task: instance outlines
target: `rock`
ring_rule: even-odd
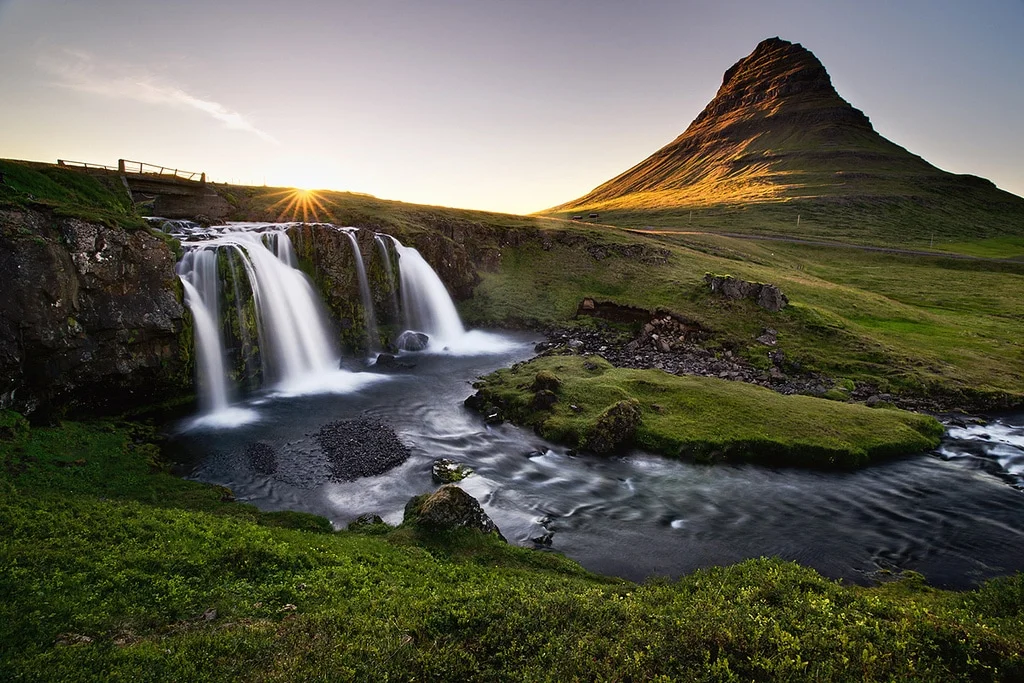
[[[410,369],[415,367],[415,363],[412,363],[400,360],[393,354],[385,352],[381,352],[374,361],[373,367],[385,370],[391,370]]]
[[[411,524],[429,531],[447,531],[459,529],[475,529],[484,533],[494,533],[504,540],[498,528],[475,499],[455,484],[446,484],[433,493],[412,498],[405,507],[404,523]]]
[[[561,382],[557,376],[547,370],[542,370],[536,374],[533,384],[531,386],[532,391],[538,391],[558,392],[561,386]]]
[[[864,403],[869,407],[888,407],[892,405],[892,396],[889,394],[877,394],[869,397]]]
[[[421,351],[427,348],[429,340],[429,336],[423,333],[410,330],[406,330],[400,334],[396,340],[396,345],[400,350],[409,351]]]
[[[585,436],[584,447],[596,453],[609,453],[617,450],[631,443],[636,431],[642,420],[642,416],[638,402],[634,398],[617,402],[604,411],[598,418],[595,427]]]
[[[554,392],[547,390],[542,390],[537,392],[536,392],[531,402],[531,408],[535,410],[542,411],[550,410],[558,400],[557,396]]]
[[[341,420],[324,425],[316,434],[316,439],[328,459],[332,477],[337,480],[348,481],[380,474],[404,462],[409,456],[409,450],[399,439],[391,427],[383,423],[364,418],[347,420]]]
[[[204,611],[201,617],[202,620],[209,621],[215,620],[219,614],[215,608],[209,608]]]
[[[777,286],[770,284],[749,282],[729,275],[715,275],[711,273],[706,273],[703,280],[713,293],[732,300],[738,300],[747,298],[752,299],[761,307],[771,312],[778,312],[788,304],[788,299]]]
[[[777,343],[777,331],[771,328],[766,328],[762,331],[761,335],[756,338],[756,341],[767,346],[775,346]]]
[[[579,307],[581,311],[591,311],[595,310],[595,303],[593,299],[589,298],[584,298]]]
[[[437,483],[442,484],[455,483],[464,479],[473,474],[473,470],[464,464],[445,458],[441,458],[433,462],[431,471],[433,480]]]
[[[385,524],[384,520],[379,515],[372,513],[364,513],[351,522],[347,526],[348,530],[354,531],[363,530],[369,527],[374,527]]]
[[[769,371],[769,376],[772,381],[785,381],[788,377],[777,367],[773,366]]]
[[[577,339],[573,339],[568,342],[568,347],[574,351],[578,351],[584,347],[584,343]]]
[[[168,399],[187,390],[193,381],[185,363],[192,350],[179,347],[179,336],[184,327],[185,310],[179,297],[180,285],[174,271],[176,258],[167,240],[145,229],[128,230],[30,210],[0,209],[0,364],[0,409],[10,408],[27,415],[32,413],[95,414],[121,411]]]

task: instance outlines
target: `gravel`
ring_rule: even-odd
[[[323,425],[317,433],[316,438],[329,463],[332,479],[346,481],[381,474],[403,463],[410,455],[409,449],[399,440],[394,430],[385,423],[363,418],[337,421]]]

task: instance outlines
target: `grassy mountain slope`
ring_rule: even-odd
[[[867,117],[840,97],[820,61],[802,46],[775,38],[764,41],[727,71],[718,94],[679,137],[643,161],[580,198],[542,213],[561,217],[599,212],[602,222],[620,225],[780,233],[879,242],[924,242],[935,238],[1024,236],[1024,199],[1000,190],[987,180],[944,172],[876,133]]]

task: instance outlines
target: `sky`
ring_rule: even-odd
[[[519,213],[534,212],[575,198],[637,163],[680,134],[716,93],[725,70],[769,36],[802,43],[822,60],[841,96],[866,113],[881,134],[947,171],[985,176],[1007,191],[1024,196],[1024,0],[774,1],[548,0],[0,0],[0,157],[54,162],[58,158],[114,165],[121,158],[204,172],[214,181],[356,191],[409,202]]]

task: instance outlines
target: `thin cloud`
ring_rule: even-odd
[[[108,65],[99,65],[89,53],[65,49],[61,57],[50,57],[41,61],[41,66],[56,78],[55,85],[80,92],[95,94],[115,99],[125,99],[157,105],[164,105],[195,109],[208,115],[230,129],[251,133],[270,143],[281,144],[273,136],[258,128],[243,115],[217,102],[197,97],[175,86],[163,82],[149,74],[127,73],[126,69]]]

